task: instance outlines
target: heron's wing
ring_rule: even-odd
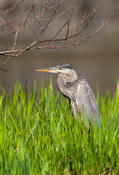
[[[99,123],[99,117],[96,101],[94,94],[88,83],[85,79],[81,78],[79,78],[76,83],[76,88],[74,94],[76,102],[76,104],[80,113],[82,114],[85,111],[86,112],[88,117],[90,118],[88,119],[98,120]]]

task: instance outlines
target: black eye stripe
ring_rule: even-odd
[[[72,67],[68,64],[62,64],[55,67],[59,68],[61,71],[63,68],[68,69],[72,69]]]

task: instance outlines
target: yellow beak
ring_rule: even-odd
[[[54,69],[37,69],[34,71],[41,72],[56,72],[58,70]]]

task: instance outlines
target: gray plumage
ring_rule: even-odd
[[[90,120],[98,121],[96,122],[100,123],[100,120],[97,106],[95,97],[93,92],[91,88],[86,80],[77,76],[77,74],[75,70],[73,70],[71,66],[67,64],[62,64],[64,65],[59,65],[55,67],[51,67],[46,70],[42,69],[36,71],[46,71],[54,73],[58,73],[57,81],[57,85],[60,92],[66,97],[70,100],[70,103],[73,115],[77,117],[78,116],[80,116],[85,112],[89,120],[90,123],[92,121]]]

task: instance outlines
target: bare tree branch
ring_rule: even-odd
[[[66,0],[52,0],[48,1],[42,0],[35,0],[30,1],[20,0],[20,1],[11,5],[11,7],[7,6],[3,1],[0,7],[1,11],[0,12],[0,34],[1,44],[4,39],[4,37],[9,40],[13,43],[11,48],[11,43],[3,50],[0,49],[0,56],[6,56],[3,62],[0,63],[0,67],[6,64],[12,57],[16,57],[22,54],[27,51],[31,50],[40,49],[58,49],[76,46],[80,45],[83,42],[93,37],[103,29],[105,24],[106,24],[107,20],[102,24],[101,24],[90,32],[88,32],[88,27],[94,19],[95,14],[99,14],[95,8],[89,13],[85,12],[82,17],[78,16],[79,11],[75,2],[71,0],[68,7],[65,6]],[[21,44],[24,39],[26,43]],[[35,34],[35,39],[33,34],[33,33]]]

